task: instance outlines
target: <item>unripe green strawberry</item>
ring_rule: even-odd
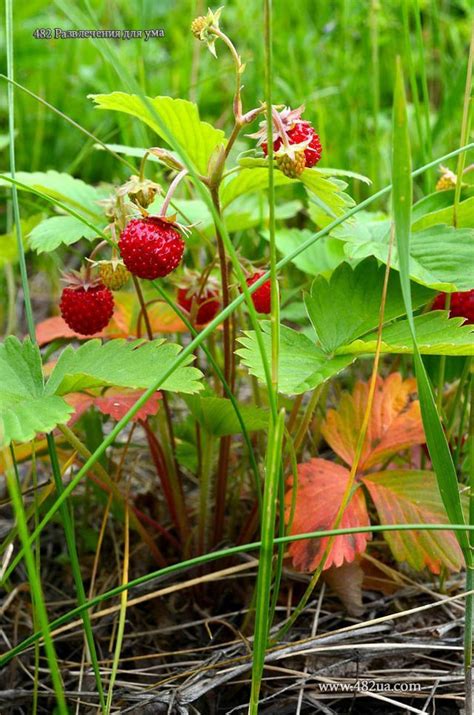
[[[279,169],[289,178],[296,178],[300,176],[306,167],[305,151],[294,152],[294,159],[288,154],[283,154],[279,156],[276,156],[276,162]]]
[[[116,291],[120,290],[128,281],[130,278],[130,273],[122,262],[114,261],[101,261],[99,264],[99,274],[102,284],[111,290]]]

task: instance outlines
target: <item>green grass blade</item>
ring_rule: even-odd
[[[3,449],[3,457],[6,468],[6,480],[16,519],[19,536],[24,550],[26,567],[33,605],[36,613],[36,618],[40,626],[43,637],[45,650],[49,666],[51,678],[56,698],[58,712],[62,715],[67,715],[68,710],[66,704],[62,680],[53,641],[50,634],[51,627],[49,622],[39,575],[36,569],[35,556],[31,547],[28,530],[16,468],[13,450]]]
[[[30,193],[34,194],[68,214],[74,217],[97,233],[97,236],[105,240],[112,245],[114,245],[112,240],[110,237],[94,224],[87,220],[84,216],[77,212],[66,204],[55,198],[39,190],[22,183],[11,176],[11,177],[4,174],[0,174],[0,179],[4,180],[12,184],[12,189],[16,190],[17,187],[25,189]]]
[[[271,304],[271,385],[274,405],[278,405],[279,348],[280,344],[280,298],[277,271],[277,257],[275,215],[275,196],[273,146],[269,141],[268,146],[268,174],[269,236],[270,258]],[[272,111],[273,53],[272,0],[265,0],[264,7],[265,80],[266,119],[268,137],[273,135],[273,120]],[[275,566],[275,574],[273,592],[269,614],[269,628],[271,625],[276,608],[283,567],[283,560],[284,552],[282,544],[278,548],[278,555]],[[279,482],[278,487],[279,515],[279,536],[283,536],[285,532],[284,507],[285,485],[280,454]],[[276,416],[273,412],[273,423],[276,423]],[[263,558],[267,557],[264,553]]]
[[[395,235],[398,249],[401,286],[414,346],[414,363],[418,386],[421,411],[429,452],[437,478],[440,491],[449,519],[454,523],[464,523],[464,518],[460,498],[456,472],[450,451],[436,407],[431,386],[417,345],[411,297],[409,273],[412,190],[411,155],[406,107],[406,101],[401,62],[398,60],[396,77],[393,118],[393,151],[392,156],[393,188],[393,209],[395,228]],[[467,534],[461,531],[457,535],[468,565],[472,561]]]
[[[176,573],[238,554],[258,550],[262,545],[261,540],[219,550],[177,563],[149,573],[131,581],[126,586],[122,585],[94,597],[82,606],[74,608],[51,622],[50,627],[56,629],[79,617],[84,610],[93,608],[103,602],[120,595],[124,590],[129,590]],[[323,530],[274,538],[274,544],[286,544],[304,539],[353,534],[364,532],[379,533],[390,531],[467,531],[474,534],[474,525],[456,524],[429,524],[411,523],[407,524],[372,525],[361,527],[352,527],[339,529]],[[0,656],[0,668],[31,646],[43,636],[43,632],[39,631],[27,637],[27,638],[9,651]]]
[[[281,456],[284,427],[285,411],[281,409],[276,422],[271,418],[269,428],[269,438],[267,450],[261,530],[261,543],[256,593],[256,616],[254,637],[252,679],[249,713],[254,714],[258,712],[258,703],[270,625],[272,615],[269,611],[273,568],[273,556],[276,509],[281,471]]]
[[[86,602],[86,595],[82,579],[79,559],[76,546],[76,542],[73,522],[71,516],[69,506],[65,501],[60,508],[60,514],[63,525],[71,568],[75,586],[78,605],[80,606]],[[89,615],[86,610],[82,616],[85,638],[89,652],[98,692],[101,709],[103,713],[105,709],[105,699],[104,694],[92,627]],[[63,485],[54,438],[52,434],[48,434],[47,439],[49,455],[57,494],[61,495],[63,491]]]
[[[116,641],[107,697],[106,709],[105,711],[107,715],[111,712],[113,701],[113,691],[119,667],[121,651],[125,629],[128,594],[129,554],[129,511],[127,506],[125,510],[124,531],[124,545],[123,564],[122,585],[125,587],[121,594],[121,598],[118,627],[117,628]]]
[[[34,320],[32,311],[25,255],[24,251],[18,199],[17,186],[12,182],[12,199],[14,219],[16,231],[18,251],[18,258],[21,278],[24,295],[24,304],[28,328],[30,335],[34,336],[35,332]],[[9,82],[7,95],[8,100],[9,157],[11,175],[14,180],[16,170],[15,151],[15,118],[14,89],[13,85]],[[13,38],[12,0],[5,0],[6,27],[7,55],[7,70],[8,78],[14,80]]]

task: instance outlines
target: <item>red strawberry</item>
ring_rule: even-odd
[[[319,136],[315,131],[310,122],[306,121],[298,121],[287,133],[290,145],[299,144],[310,140],[304,151],[306,164],[306,168],[311,168],[320,160],[322,153],[322,148]],[[283,143],[282,139],[279,136],[274,142],[274,151],[276,152],[281,148]],[[268,152],[267,143],[262,143],[262,149],[266,157]]]
[[[252,293],[252,300],[255,308],[258,313],[267,314],[271,312],[271,284],[270,280],[267,280],[258,288]],[[264,272],[256,272],[255,274],[246,280],[248,286],[253,285],[260,277],[264,275]]]
[[[465,318],[467,324],[474,324],[474,289],[466,292],[457,292],[451,293],[451,301],[449,313],[450,317],[461,317]],[[444,293],[440,293],[435,299],[432,306],[432,310],[441,310],[445,309],[447,295]]]
[[[218,298],[218,292],[211,289],[205,288],[201,291],[186,287],[182,287],[178,289],[177,299],[178,305],[191,315],[195,312],[195,316],[194,320],[196,325],[204,325],[210,322],[217,314],[220,308],[220,302]]]
[[[82,285],[71,285],[63,289],[60,304],[61,315],[69,327],[76,332],[85,335],[93,335],[106,327],[112,316],[114,308],[114,301],[111,291],[101,283],[93,285],[86,283]]]
[[[151,280],[167,275],[177,268],[182,258],[185,244],[180,234],[174,227],[173,223],[163,218],[157,217],[132,219],[121,233],[119,244],[120,252],[126,267],[133,274],[139,277]]]

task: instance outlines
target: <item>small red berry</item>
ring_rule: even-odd
[[[466,324],[474,324],[474,289],[469,291],[451,293],[451,300],[449,312],[450,317],[461,317],[465,318]],[[447,295],[444,293],[440,293],[435,299],[432,306],[432,310],[441,310],[445,309]]]
[[[94,285],[84,285],[65,287],[62,292],[60,306],[61,315],[69,327],[76,332],[85,335],[92,335],[104,329],[111,319],[114,308],[114,301],[111,291],[101,283]]]
[[[319,136],[314,129],[309,121],[298,121],[287,133],[290,145],[299,144],[311,139],[304,151],[305,162],[306,168],[311,168],[320,161],[322,153],[322,148]],[[283,141],[279,136],[274,142],[274,151],[276,152],[282,147]],[[266,157],[269,149],[266,143],[262,143],[262,149]]]
[[[195,310],[195,325],[204,325],[210,322],[217,314],[220,308],[220,302],[216,291],[205,288],[200,292],[188,287],[182,287],[178,289],[177,300],[179,306],[192,315]]]
[[[258,313],[267,314],[271,312],[271,284],[270,280],[267,280],[258,288],[251,295],[254,306]],[[246,280],[248,286],[253,285],[260,277],[264,275],[264,272],[256,272],[255,274]]]
[[[182,259],[185,244],[179,232],[174,228],[172,223],[160,217],[149,217],[147,218],[132,219],[121,233],[119,244],[120,252],[126,267],[133,274],[139,277],[151,280],[167,275],[177,268]]]

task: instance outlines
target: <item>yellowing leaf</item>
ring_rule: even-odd
[[[334,528],[336,517],[350,476],[348,469],[320,458],[298,465],[298,480],[294,516],[290,531],[291,535]],[[356,554],[364,551],[368,541],[371,537],[370,533],[359,533],[347,535],[336,536],[325,564],[324,569],[352,562]],[[329,536],[319,539],[309,539],[293,542],[289,548],[289,553],[295,568],[301,571],[314,571],[319,564],[328,542]],[[363,493],[359,488],[351,498],[340,524],[340,528],[361,527],[369,525],[369,518]],[[286,521],[290,519],[294,487],[292,477],[289,481],[290,488],[285,497]]]
[[[366,476],[362,479],[377,509],[382,524],[425,523],[449,523],[441,498],[434,473],[425,471],[413,471],[392,470]],[[439,573],[442,565],[453,571],[459,571],[463,564],[462,552],[454,533],[449,531],[388,531],[383,534],[397,560],[406,562],[413,568],[419,570],[426,566],[434,573]]]
[[[368,430],[359,465],[359,472],[383,463],[396,453],[412,446],[422,444],[425,440],[418,401],[411,399],[416,390],[416,384],[414,379],[403,380],[399,373],[393,373],[384,380],[378,377]],[[337,411],[333,409],[328,411],[322,427],[322,434],[333,450],[350,466],[353,462],[358,438],[361,428],[367,403],[369,387],[368,383],[358,382],[352,394],[344,393]]]

